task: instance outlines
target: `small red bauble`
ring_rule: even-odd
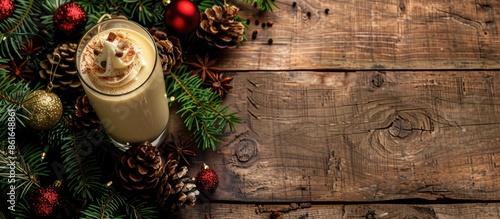
[[[50,186],[45,186],[35,190],[30,204],[30,208],[33,214],[39,217],[45,217],[53,215],[57,212],[58,208],[62,205],[61,196],[59,192],[57,187],[53,185],[48,185]]]
[[[205,164],[204,165],[203,169],[199,171],[195,177],[196,185],[198,190],[203,191],[213,192],[217,189],[219,182],[219,178],[216,172],[211,169]]]
[[[2,21],[8,18],[13,14],[15,7],[12,0],[0,0],[0,21]]]
[[[170,28],[176,32],[180,34],[186,34],[194,30],[198,27],[200,20],[200,13],[197,6],[189,0],[175,0],[166,6],[165,11],[165,17],[164,19],[166,26]]]
[[[67,36],[73,36],[77,34],[82,31],[86,24],[87,20],[87,16],[85,12],[82,7],[75,3],[71,2],[70,3],[66,3],[58,7],[53,17],[53,20],[57,31]]]

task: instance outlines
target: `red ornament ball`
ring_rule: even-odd
[[[13,14],[15,7],[12,0],[0,0],[0,21],[2,21],[8,18]]]
[[[87,20],[87,16],[85,12],[82,7],[75,3],[72,2],[63,4],[57,8],[53,17],[53,20],[57,31],[67,36],[73,36],[82,31],[86,24]]]
[[[59,193],[58,188],[53,185],[48,185],[50,186],[45,186],[37,189],[32,196],[32,199],[30,204],[30,208],[32,213],[39,217],[45,217],[49,216],[54,215],[58,208],[62,205],[61,196]]]
[[[165,16],[164,21],[167,27],[171,28],[176,32],[180,34],[186,34],[194,30],[198,27],[200,20],[200,13],[197,6],[189,0],[175,0],[166,6],[165,11]]]
[[[213,192],[217,189],[219,182],[219,178],[216,172],[211,169],[205,164],[204,165],[203,169],[198,172],[195,177],[196,187],[197,185],[198,190],[202,191],[204,190],[209,192]]]

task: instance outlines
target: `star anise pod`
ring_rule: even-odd
[[[192,62],[186,63],[195,69],[189,74],[192,75],[199,75],[202,81],[203,82],[204,82],[208,74],[213,73],[220,71],[220,68],[213,66],[216,63],[217,59],[209,60],[209,56],[210,55],[206,54],[203,61],[197,54],[196,57],[198,62]]]
[[[11,64],[9,68],[8,68],[11,72],[11,77],[10,75],[9,79],[15,78],[21,80],[28,81],[27,79],[31,80],[34,78],[31,76],[26,74],[31,73],[33,73],[33,71],[28,69],[25,69],[27,64],[29,60],[27,59],[26,59],[18,65],[14,60],[11,60]]]
[[[167,160],[169,160],[175,157],[179,162],[180,160],[181,156],[188,166],[190,165],[188,161],[187,160],[186,156],[197,156],[195,152],[187,148],[191,147],[194,143],[193,139],[186,139],[178,135],[174,137],[173,133],[172,135],[171,133],[171,139],[165,143],[168,148],[166,149],[170,151],[170,152],[167,156]]]
[[[23,44],[21,45],[21,49],[20,54],[26,56],[30,56],[34,54],[43,47],[38,46],[34,46],[33,40],[31,39],[26,43],[28,44]]]
[[[230,76],[225,77],[223,73],[211,73],[210,75],[209,73],[207,80],[202,84],[211,88],[211,91],[216,92],[223,98],[223,97],[230,91],[228,90],[233,88],[231,84],[233,78],[234,77]]]

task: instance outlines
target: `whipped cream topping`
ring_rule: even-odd
[[[133,41],[133,39],[128,38],[126,34],[119,32],[118,33],[110,32],[107,36],[105,35],[101,36],[92,46],[93,52],[93,66],[92,74],[93,78],[92,81],[100,85],[111,87],[117,87],[128,83],[136,78],[137,75],[142,67],[146,65],[143,59],[142,51],[139,45]]]

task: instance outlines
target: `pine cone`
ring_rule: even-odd
[[[223,7],[215,5],[211,8],[207,8],[204,12],[201,13],[201,22],[199,27],[196,32],[199,37],[207,40],[209,45],[216,46],[220,48],[234,48],[237,44],[243,40],[244,26],[241,22],[237,22],[235,18],[239,10],[239,8],[235,6],[230,6],[226,3]]]
[[[171,72],[171,70],[179,67],[182,63],[182,48],[179,39],[173,36],[169,36],[164,32],[154,27],[148,30],[153,37],[156,43],[158,49],[158,53],[160,56],[161,61],[163,70],[166,73]]]
[[[161,180],[156,189],[157,193],[157,197],[156,201],[161,204],[164,208],[168,208],[173,211],[179,208],[182,208],[187,205],[192,206],[196,203],[196,196],[200,194],[196,188],[195,179],[187,177],[188,168],[185,166],[178,168],[178,162],[174,159],[170,159],[167,163],[165,167],[165,172]]]
[[[73,127],[78,129],[97,130],[100,126],[101,123],[95,112],[86,95],[82,95],[77,98],[75,105],[75,108],[71,114],[71,123]]]
[[[149,198],[157,185],[161,177],[164,173],[164,162],[160,155],[159,149],[149,143],[141,145],[134,145],[122,155],[120,161],[117,165],[116,171],[123,187],[134,192],[141,192],[140,196],[143,198]]]
[[[50,78],[52,66],[56,67],[58,60],[59,62],[54,76],[53,85],[53,89],[65,91],[67,90],[78,91],[83,91],[81,84],[77,71],[75,62],[75,58],[76,50],[78,45],[75,43],[62,43],[55,48],[52,53],[47,53],[47,59],[40,62],[41,69],[39,72],[40,77],[48,82]]]

